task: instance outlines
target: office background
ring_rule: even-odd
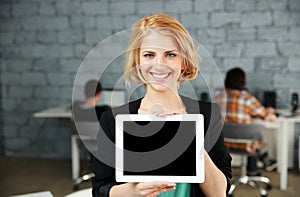
[[[4,155],[50,158],[70,158],[70,120],[33,118],[32,113],[53,106],[71,102],[72,89],[74,78],[83,58],[94,46],[107,37],[120,31],[130,28],[137,19],[151,13],[167,13],[177,18],[189,31],[195,40],[199,41],[210,53],[223,75],[228,69],[238,66],[244,69],[247,73],[247,79],[248,89],[262,100],[263,91],[276,91],[278,108],[290,108],[291,93],[295,92],[300,94],[300,0],[155,0],[151,1],[143,0],[66,0],[62,1],[54,0],[43,1],[39,0],[20,1],[16,0],[1,0],[0,5],[0,58],[1,71],[0,80],[1,93],[0,111],[1,118],[0,122],[1,150]],[[123,64],[107,72],[108,76],[103,85],[106,88],[112,88],[115,82],[123,72]],[[297,167],[298,143],[298,137],[300,133],[300,126],[297,124],[295,135],[295,163]]]

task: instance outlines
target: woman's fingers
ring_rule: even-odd
[[[137,194],[138,192],[139,196],[148,197],[156,196],[162,192],[164,192],[170,190],[174,190],[176,187],[175,183],[159,182],[146,182],[144,183],[137,183],[136,186]]]
[[[172,189],[162,189],[158,191],[156,191],[148,195],[147,197],[157,197],[160,193],[165,192],[170,190],[174,190]]]
[[[144,190],[140,191],[141,196],[146,197],[150,197],[154,196],[155,197],[161,193],[164,192],[171,190],[173,190],[176,188],[174,187],[170,187],[168,188],[154,189]]]
[[[166,111],[156,112],[154,115],[161,117],[163,117],[173,115],[182,114],[186,114],[186,112],[181,111],[177,111],[173,110],[175,111]]]
[[[155,197],[161,193],[164,192],[171,190],[175,190],[176,189],[175,185],[174,187],[168,187],[160,189],[150,194],[148,197]]]
[[[175,183],[161,182],[144,182],[142,183],[138,183],[139,186],[138,186],[140,190],[156,189],[168,188],[172,187],[171,188],[176,186],[176,184]]]

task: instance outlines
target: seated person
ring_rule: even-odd
[[[231,122],[245,124],[249,124],[253,122],[253,117],[259,118],[271,121],[273,121],[276,119],[275,110],[272,108],[266,108],[259,102],[257,98],[245,90],[245,83],[246,79],[245,73],[242,69],[238,68],[233,68],[227,72],[225,83],[225,91],[216,96],[216,102],[222,107],[226,106],[226,114],[224,113],[222,114],[225,122]],[[258,175],[257,168],[257,162],[256,157],[248,157],[248,165],[247,167],[248,175]],[[267,159],[267,154],[259,156],[263,162],[265,166],[266,170],[273,170],[276,166],[276,161]]]
[[[91,80],[86,83],[84,91],[85,95],[86,98],[84,102],[76,101],[73,105],[73,109],[74,120],[77,121],[96,121],[100,120],[100,117],[102,113],[103,112],[109,109],[110,109],[110,107],[106,105],[98,106],[101,96],[102,87],[100,82],[96,80]]]
[[[76,101],[74,102],[72,107],[74,122],[83,122],[87,121],[92,122],[96,122],[100,120],[100,117],[103,112],[110,109],[110,107],[106,105],[98,106],[99,102],[101,98],[101,95],[102,87],[100,82],[96,80],[89,80],[85,85],[84,91],[86,99],[82,102],[83,101]],[[90,153],[88,155],[89,159],[88,159],[90,163],[94,157],[92,153],[94,149],[85,149],[85,145],[81,147]],[[76,128],[74,131],[80,132]],[[90,147],[94,145],[92,145],[87,146]]]

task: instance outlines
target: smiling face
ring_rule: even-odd
[[[141,43],[139,57],[140,62],[139,68],[141,72],[142,77],[146,82],[149,86],[157,91],[165,91],[172,90],[177,92],[178,86],[178,80],[183,69],[183,59],[181,55],[177,44],[172,37],[160,34],[152,30],[148,35],[144,37]]]

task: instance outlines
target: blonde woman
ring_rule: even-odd
[[[205,165],[205,181],[199,184],[158,182],[128,183],[119,183],[115,181],[115,169],[103,163],[99,160],[95,160],[93,166],[93,170],[95,174],[93,181],[93,196],[110,197],[151,197],[158,196],[173,197],[208,196],[225,197],[230,186],[229,181],[231,177],[231,159],[223,142],[223,137],[220,133],[221,127],[221,116],[218,107],[212,104],[194,100],[181,96],[178,92],[179,84],[184,81],[194,79],[197,75],[200,58],[195,48],[192,40],[186,29],[174,18],[166,14],[154,14],[142,18],[135,23],[128,49],[125,70],[125,78],[128,82],[130,79],[143,84],[146,89],[146,93],[144,97],[113,110],[103,114],[100,121],[102,129],[107,136],[113,141],[115,140],[115,115],[121,113],[142,114],[154,114],[158,116],[166,116],[183,113],[199,113],[203,114],[205,121],[205,138],[215,136],[215,140],[211,140],[208,144],[214,144],[204,148],[207,152],[204,159]],[[102,147],[100,142],[99,149],[103,151],[109,151]]]

